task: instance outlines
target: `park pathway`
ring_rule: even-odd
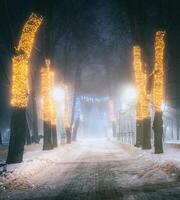
[[[76,151],[69,152],[64,156],[64,160],[61,162],[53,164],[49,167],[44,169],[36,175],[31,177],[29,181],[33,187],[14,193],[14,199],[49,200],[125,200],[171,200],[180,199],[180,185],[178,181],[165,181],[163,171],[156,171],[156,164],[151,160],[145,160],[134,153],[131,153],[126,146],[121,145],[114,142],[101,139],[103,140],[88,140],[79,142],[72,148],[76,148]],[[148,176],[149,172],[154,170],[158,177],[156,181],[156,177],[153,173]],[[13,199],[11,195],[9,199]]]

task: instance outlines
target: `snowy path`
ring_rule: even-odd
[[[138,199],[147,200],[153,199],[156,200],[169,200],[180,199],[180,184],[178,181],[180,176],[179,169],[179,160],[173,159],[168,155],[152,155],[150,151],[144,152],[128,145],[121,145],[115,142],[104,140],[90,140],[88,141],[82,141],[65,147],[61,147],[48,153],[49,158],[51,162],[43,167],[36,173],[29,175],[26,174],[26,180],[22,181],[17,178],[13,181],[22,183],[17,185],[16,190],[11,189],[1,193],[0,199],[18,199],[69,200],[117,200],[121,199],[126,200],[134,200]],[[31,151],[27,157],[28,158],[33,155]],[[48,159],[45,155],[42,159]],[[61,158],[57,158],[58,154]]]

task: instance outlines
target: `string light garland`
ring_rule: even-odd
[[[52,125],[56,125],[57,116],[56,109],[56,105],[55,101],[53,97],[53,89],[55,81],[55,75],[53,71],[50,72],[51,84],[51,94],[50,98],[51,104],[51,123]]]
[[[82,101],[90,103],[100,103],[109,101],[109,97],[105,97],[107,96],[103,97],[99,98],[101,97],[89,96],[80,96],[81,101]]]
[[[154,103],[154,107],[156,112],[160,112],[161,110],[161,104],[163,103],[164,97],[164,61],[164,53],[165,43],[164,41],[165,31],[158,31],[156,32],[155,41],[155,59],[154,76],[153,94]]]
[[[145,119],[149,117],[149,103],[150,97],[147,93],[146,89],[147,81],[147,75],[144,71],[143,73],[143,65],[142,61],[141,48],[138,46],[134,46],[133,49],[133,59],[134,57],[133,63],[135,75],[136,85],[137,85],[138,95],[136,107],[136,118],[137,120],[141,120]]]
[[[51,120],[51,104],[50,97],[51,83],[51,79],[50,66],[49,68],[50,63],[49,60],[45,60],[45,68],[44,66],[41,70],[41,92],[43,100],[43,117],[44,121],[49,122],[50,124]]]
[[[32,13],[28,20],[25,24],[23,28],[19,43],[16,49],[18,55],[14,56],[12,59],[12,78],[11,99],[11,106],[16,107],[22,108],[27,106],[28,100],[29,87],[28,78],[29,71],[28,66],[28,64],[32,49],[36,33],[42,21],[42,17],[36,15],[36,14]]]
[[[69,107],[68,92],[68,87],[66,84],[64,87],[64,126],[65,128],[69,128],[70,126],[70,120],[69,111]]]

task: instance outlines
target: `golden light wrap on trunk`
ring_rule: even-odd
[[[161,110],[161,104],[163,103],[164,97],[164,53],[165,43],[164,41],[165,31],[158,31],[156,32],[155,43],[155,59],[154,76],[153,94],[154,103],[154,107],[156,112],[160,112]]]
[[[111,122],[115,122],[116,120],[114,112],[114,105],[112,100],[110,100],[109,103],[109,114]]]
[[[136,107],[136,118],[137,120],[141,120],[145,119],[149,117],[149,102],[150,98],[148,94],[147,93],[146,89],[147,81],[147,75],[144,71],[143,73],[143,65],[141,52],[141,48],[138,46],[134,46],[133,49],[133,64],[135,76],[136,84],[138,92],[138,95]]]
[[[69,128],[70,127],[70,123],[69,108],[69,102],[68,95],[69,97],[68,91],[68,87],[66,84],[64,87],[64,119],[63,117],[64,121],[64,126],[65,128]]]
[[[51,100],[50,98],[51,104],[51,123],[52,125],[56,125],[57,115],[56,109],[56,105],[55,101],[53,97],[53,96],[52,92],[53,94],[53,89],[55,82],[55,75],[53,71],[50,72],[51,78]]]
[[[29,73],[28,64],[32,49],[36,33],[42,21],[42,17],[37,16],[36,14],[32,13],[28,20],[25,24],[23,28],[19,43],[17,48],[16,49],[18,55],[14,56],[12,59],[12,78],[11,99],[11,105],[14,107],[18,107],[22,108],[27,106],[28,100],[29,87],[28,76]]]
[[[46,66],[41,69],[41,93],[43,100],[43,117],[44,121],[49,122],[50,124],[51,120],[51,103],[50,98],[51,82],[51,77],[49,65],[49,61],[47,59],[46,62]]]

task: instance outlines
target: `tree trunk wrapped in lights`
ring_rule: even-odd
[[[26,118],[26,106],[27,108],[29,90],[28,75],[29,73],[28,64],[32,49],[36,33],[38,29],[42,22],[42,17],[36,15],[36,14],[32,13],[28,20],[25,24],[23,28],[19,43],[16,49],[17,55],[12,58],[12,77],[11,100],[11,104],[13,111],[11,121],[11,134],[10,139],[9,150],[7,159],[7,163],[15,163],[22,162],[24,149],[25,140],[26,124],[27,123]]]
[[[143,126],[142,120],[143,122],[142,113],[142,107],[141,103],[142,93],[142,84],[144,81],[144,76],[142,74],[142,65],[141,54],[141,50],[139,46],[134,46],[133,49],[133,59],[134,57],[133,64],[135,74],[135,78],[138,92],[138,95],[136,107],[136,142],[135,146],[140,147],[142,144],[143,127],[142,124]]]
[[[50,98],[51,102],[51,125],[52,137],[52,141],[53,147],[57,147],[58,146],[57,141],[57,129],[56,131],[57,117],[56,106],[54,98],[53,100],[52,90],[53,92],[54,82],[54,72],[51,71],[51,100]]]
[[[151,148],[150,125],[149,103],[150,98],[146,90],[147,80],[147,76],[145,72],[143,72],[143,65],[141,52],[141,48],[138,46],[134,46],[133,51],[134,62],[133,63],[135,74],[135,78],[138,91],[138,95],[136,107],[136,142],[135,146],[140,147],[142,144],[142,148],[145,149],[149,149]]]
[[[69,105],[69,92],[68,87],[66,84],[64,87],[64,118],[63,116],[64,123],[64,127],[66,131],[67,142],[68,144],[71,143],[71,135],[70,124],[70,120]]]
[[[109,103],[109,112],[110,120],[112,124],[113,137],[116,137],[116,118],[114,112],[114,105],[112,100],[110,100]]]
[[[44,135],[43,146],[43,150],[48,150],[53,148],[52,140],[51,129],[51,99],[50,101],[51,93],[51,74],[49,66],[50,64],[49,60],[45,60],[45,64],[46,66],[41,69],[41,92],[43,100],[43,111],[44,129]]]
[[[142,149],[151,149],[151,121],[149,109],[150,96],[147,94],[146,89],[146,85],[144,85],[144,91],[142,103],[142,113],[143,123],[143,127],[142,144]],[[146,80],[147,82],[147,79]]]
[[[165,44],[164,40],[165,32],[163,31],[158,31],[156,32],[155,43],[155,57],[154,76],[153,95],[154,104],[155,114],[153,125],[154,133],[154,141],[155,153],[163,153],[163,140],[162,142],[163,134],[163,124],[162,117],[161,104],[163,103],[164,97],[164,52]]]

